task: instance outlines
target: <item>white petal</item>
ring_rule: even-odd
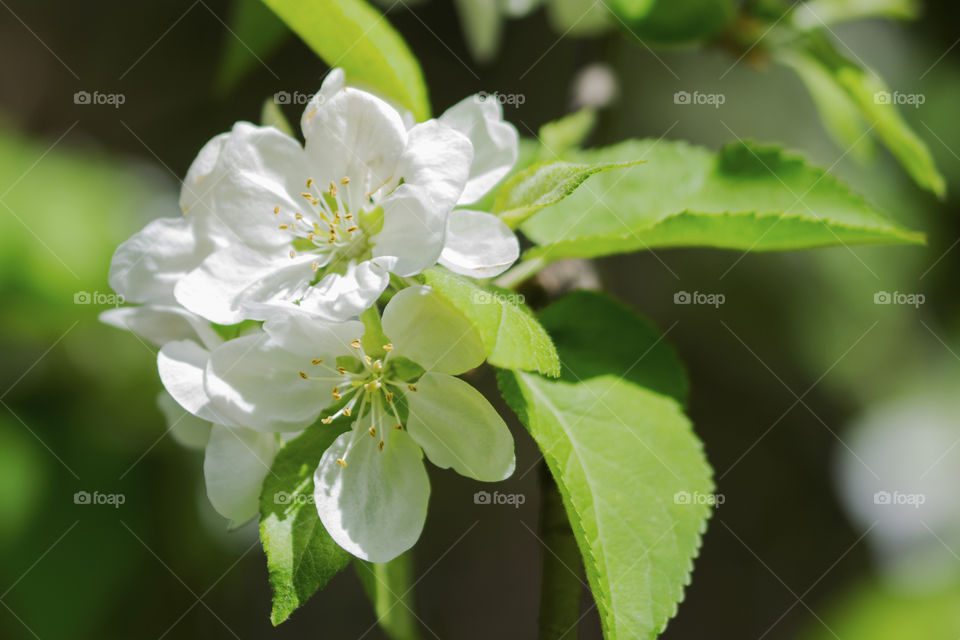
[[[339,356],[355,353],[349,344],[354,340],[360,338],[365,330],[361,321],[330,322],[299,314],[286,314],[264,322],[263,328],[273,341],[285,350],[295,353],[308,353],[333,361]]]
[[[381,232],[370,239],[374,244],[373,253],[375,257],[396,257],[396,263],[390,270],[395,274],[406,277],[420,273],[423,269],[436,263],[443,246],[449,209],[438,208],[424,190],[404,183],[382,201],[384,213],[384,223]]]
[[[473,324],[461,313],[428,287],[418,286],[405,288],[392,298],[384,310],[382,324],[385,334],[393,344],[397,355],[409,358],[427,370],[453,374],[458,374],[479,366],[485,358],[485,350],[480,336]]]
[[[337,183],[340,196],[351,210],[357,210],[369,204],[369,196],[388,183],[396,184],[397,163],[406,144],[407,134],[400,116],[388,103],[367,92],[346,87],[329,93],[325,87],[304,113],[301,123],[312,177],[323,187],[329,182]],[[350,178],[349,184],[340,184],[344,177]]]
[[[270,316],[270,308],[296,310],[295,302],[304,296],[314,275],[312,263],[316,257],[304,254],[291,258],[285,253],[268,256],[238,244],[216,251],[177,283],[175,294],[177,301],[189,310],[219,324],[234,324],[246,319],[263,320]]]
[[[278,448],[276,435],[242,428],[230,428],[214,424],[204,458],[204,475],[208,497],[217,512],[239,525],[257,515],[262,484],[269,471]]]
[[[182,211],[187,214],[195,210],[199,204],[202,208],[201,211],[206,210],[209,205],[208,194],[215,180],[208,180],[216,169],[222,148],[230,134],[223,133],[216,136],[204,145],[189,168],[182,184],[179,203]]]
[[[99,319],[106,324],[122,329],[126,329],[159,346],[171,341],[182,340],[193,340],[211,349],[223,342],[208,321],[178,306],[147,305],[138,307],[125,307],[110,309],[100,314]]]
[[[183,217],[154,219],[117,248],[111,262],[109,280],[110,286],[128,302],[150,302],[161,303],[173,301],[173,290],[177,281],[200,263],[216,247],[204,237],[197,238],[191,218]]]
[[[442,468],[452,468],[462,475],[483,481],[499,481],[507,478],[513,473],[515,465],[514,441],[507,425],[481,393],[461,379],[439,373],[426,373],[416,382],[417,391],[408,393],[407,398],[410,413],[407,426],[410,435],[423,449],[431,462]]]
[[[434,119],[416,125],[409,131],[407,145],[399,162],[398,175],[406,183],[426,191],[436,207],[444,213],[451,210],[461,196],[470,174],[473,157],[473,149],[470,141],[464,134],[440,121]]]
[[[378,450],[379,439],[369,437],[365,424],[338,437],[324,453],[315,474],[315,500],[320,520],[334,541],[353,555],[372,562],[382,563],[391,560],[413,546],[419,537],[425,521],[430,489],[420,450],[405,432],[392,430],[382,451]],[[338,459],[345,462],[347,466],[340,466]]]
[[[326,275],[305,293],[298,308],[304,312],[334,321],[345,320],[358,315],[372,306],[389,284],[389,270],[397,262],[393,259],[378,258],[358,263],[350,262],[344,274],[332,273]]]
[[[332,401],[331,392],[334,383],[317,377],[333,377],[334,361],[314,366],[310,360],[320,356],[309,353],[297,354],[286,351],[271,341],[266,334],[258,333],[230,340],[211,352],[205,371],[204,387],[217,414],[243,426],[265,431],[294,431],[314,423],[322,409]],[[312,378],[304,380],[300,374],[301,370]]]
[[[462,209],[453,211],[448,220],[447,233],[444,247],[439,260],[441,264],[456,273],[476,278],[490,278],[502,273],[519,258],[519,242],[514,234],[501,219],[491,213]]]
[[[170,435],[182,446],[193,449],[203,449],[207,444],[210,438],[212,424],[195,416],[184,410],[166,391],[162,391],[158,394],[157,401],[158,407],[164,415]]]
[[[210,182],[204,201],[210,204],[209,218],[211,223],[228,229],[251,247],[266,249],[287,245],[293,238],[288,231],[279,230],[279,223],[291,223],[294,215],[303,208],[304,200],[298,195],[304,191],[307,177],[307,159],[299,143],[293,138],[272,127],[260,127],[238,121],[224,143],[214,172],[206,180]],[[273,213],[278,206],[279,214]]]
[[[456,129],[468,137],[473,145],[474,153],[468,182],[459,200],[459,204],[469,204],[477,201],[502,179],[515,164],[518,156],[518,133],[513,125],[504,121],[500,103],[493,97],[477,95],[466,98],[443,113],[439,118],[441,122]]]
[[[166,390],[181,407],[203,420],[210,422],[229,422],[229,419],[218,413],[206,393],[203,380],[205,368],[211,353],[190,339],[166,343],[161,349],[157,358],[159,375]]]

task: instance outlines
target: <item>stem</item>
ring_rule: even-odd
[[[545,465],[542,473],[541,496],[541,541],[544,547],[541,553],[541,596],[538,640],[571,640],[577,638],[577,626],[580,616],[580,599],[582,590],[580,553],[557,487]]]
[[[387,563],[375,564],[356,559],[354,564],[365,590],[373,605],[378,625],[391,640],[421,640],[414,608],[412,588],[414,571],[411,554],[408,552]]]
[[[549,264],[545,259],[537,257],[521,262],[507,271],[494,281],[494,284],[505,289],[515,289],[519,284],[532,277]]]

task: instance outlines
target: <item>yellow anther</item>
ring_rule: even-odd
[[[280,210],[280,207],[276,205],[273,211],[274,215],[279,214]]]
[[[289,256],[291,259],[296,257],[296,251],[290,249]]]
[[[374,427],[370,427],[368,431],[371,437],[376,437],[376,430]]]
[[[381,451],[382,451],[385,445],[384,441],[382,440],[381,440],[378,445],[378,450]]]
[[[358,350],[361,348],[361,340],[358,338],[353,340],[350,344],[351,347]]]
[[[315,206],[317,206],[319,203],[319,199],[314,197],[314,198],[311,199],[311,204]]]
[[[350,227],[347,230],[348,233],[352,233],[358,230],[358,226],[354,225]]]
[[[347,214],[343,217],[347,220],[352,220],[354,216],[352,215],[354,214]]]
[[[339,394],[334,392],[333,394],[332,392],[332,396],[334,400],[339,400],[343,397]]]
[[[322,364],[323,363],[323,359],[319,358],[316,358],[311,360],[311,364],[316,365]]]
[[[364,355],[363,358],[365,362],[369,365],[373,364],[372,363],[372,358],[368,355]]]
[[[417,387],[416,386],[412,384],[408,384],[408,389],[413,392],[415,392],[417,391]]]
[[[344,367],[340,366],[336,368],[339,374],[344,375],[348,372],[347,371]]]
[[[308,178],[306,182],[306,185],[308,189],[312,187],[313,183],[314,182],[312,178]]]
[[[317,261],[313,261],[311,265],[312,271],[316,272],[319,268],[319,264]]]
[[[336,461],[336,463],[342,467],[346,467],[347,465],[346,461],[342,459],[338,458]]]
[[[385,398],[388,403],[392,403],[393,402],[394,394],[391,392],[385,392]]]
[[[309,201],[311,201],[315,199],[314,195],[308,192],[302,192],[300,195]]]
[[[394,349],[394,345],[392,343],[388,343],[388,344],[382,346],[383,350],[389,352],[393,350]]]
[[[295,219],[298,220],[302,220],[303,218],[302,214],[300,213],[295,213]]]
[[[373,370],[378,372],[382,370],[382,362],[379,360],[377,360],[373,362],[372,366]]]
[[[333,421],[333,416],[330,416],[325,418],[321,419],[322,424],[331,424]]]
[[[345,185],[350,183],[350,178],[348,177],[343,177],[341,180],[341,184]]]
[[[288,229],[288,225],[286,224],[282,224],[277,227],[281,230],[286,230]]]
[[[337,193],[337,187],[335,183],[334,182],[330,182],[329,190],[329,194],[333,197],[336,197]]]
[[[376,380],[368,382],[363,386],[366,390],[371,392],[375,391],[381,387],[380,382]]]
[[[403,430],[403,426],[402,424],[398,424],[394,426],[395,431],[396,430]]]
[[[304,371],[300,370],[299,373],[300,377],[303,379],[308,379],[308,375]]]
[[[352,410],[348,408],[345,408],[343,411],[344,415],[348,417],[350,417],[352,413]]]

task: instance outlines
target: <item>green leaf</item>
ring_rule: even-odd
[[[873,137],[869,135],[869,127],[861,115],[858,106],[836,82],[833,76],[808,54],[802,53],[794,54],[783,52],[776,57],[796,72],[806,87],[827,130],[841,148],[849,151],[850,155],[863,162],[873,159],[877,153]]]
[[[392,98],[411,111],[419,121],[430,117],[430,109],[425,82],[419,64],[400,35],[378,11],[362,0],[262,0],[329,65],[344,68],[349,82],[367,84]]]
[[[595,174],[613,169],[624,168],[637,164],[639,161],[578,164],[560,161],[534,165],[517,174],[503,185],[499,191],[493,210],[509,227],[515,228],[539,210],[562,200],[571,194],[588,178]]]
[[[681,142],[633,140],[608,148],[574,153],[572,159],[584,162],[645,158],[648,164],[619,172],[594,176],[570,197],[536,214],[522,226],[523,233],[540,245],[526,255],[552,260],[567,257],[592,257],[662,247],[697,246],[758,251],[785,250],[846,244],[923,243],[923,235],[902,228],[875,211],[864,200],[822,170],[776,148],[739,143],[726,146],[719,154]]]
[[[917,184],[942,198],[945,194],[946,185],[925,142],[917,135],[902,117],[892,97],[897,94],[891,91],[879,76],[842,56],[821,32],[806,34],[804,49],[830,73],[837,84],[859,108],[861,115]]]
[[[558,357],[550,337],[523,302],[519,294],[483,288],[475,282],[437,266],[423,272],[422,279],[468,318],[477,327],[485,347],[488,360],[492,365],[507,369],[533,370],[554,377],[561,373]]]
[[[236,86],[244,76],[276,51],[289,35],[289,29],[259,0],[236,0],[230,20],[230,25],[226,38],[220,65],[215,83],[219,91],[226,92]]]
[[[667,346],[659,342],[646,357],[641,344],[630,343],[594,362],[589,358],[591,341],[600,335],[627,336],[632,329],[649,341],[650,325],[594,294],[576,294],[541,315],[544,325],[555,334],[565,374],[560,380],[549,380],[531,373],[500,371],[497,378],[504,396],[538,444],[558,486],[585,565],[587,577],[599,611],[605,640],[654,639],[664,628],[683,596],[710,512],[713,488],[710,471],[700,444],[677,401],[636,384],[637,377],[655,382],[659,376],[675,380],[680,366]],[[565,317],[575,313],[577,322]],[[581,321],[578,335],[575,323]]]
[[[791,16],[791,21],[794,26],[802,30],[823,28],[824,26],[852,20],[871,18],[881,18],[907,20],[915,19],[920,13],[921,5],[918,0],[809,0],[796,6]]]
[[[664,44],[686,42],[708,38],[718,33],[732,21],[735,11],[733,0],[609,0],[608,6],[631,35],[638,39]]]
[[[688,383],[683,365],[663,334],[650,322],[622,303],[604,294],[588,291],[575,291],[565,296],[539,313],[538,317],[557,345],[563,345],[561,380],[576,382],[619,369],[619,374],[627,380],[647,389],[672,397],[680,403],[685,405],[688,393]],[[624,354],[635,354],[632,361],[623,366]]]
[[[540,155],[542,159],[556,160],[569,150],[581,146],[596,124],[596,110],[589,108],[583,108],[573,113],[551,122],[544,124],[540,129],[537,136],[541,145]]]
[[[278,625],[350,562],[351,556],[334,542],[320,522],[313,499],[313,475],[323,453],[347,427],[348,420],[340,419],[327,426],[318,421],[280,450],[264,483],[260,501],[260,539],[266,555],[270,582],[273,593],[272,624]]]
[[[417,620],[414,614],[412,588],[414,571],[412,555],[408,552],[387,563],[375,564],[354,558],[354,566],[368,597],[373,605],[378,624],[391,640],[418,640],[422,637],[418,630]]]

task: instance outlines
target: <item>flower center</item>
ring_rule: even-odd
[[[303,211],[283,211],[279,205],[273,209],[273,214],[280,219],[279,229],[291,235],[290,257],[294,258],[300,253],[316,254],[318,258],[313,264],[313,271],[317,271],[322,267],[335,270],[353,260],[367,259],[371,251],[370,237],[378,232],[382,222],[382,214],[375,205],[375,198],[368,195],[364,203],[352,203],[349,198],[343,198],[342,188],[351,183],[351,179],[345,175],[338,183],[332,181],[324,188],[311,177],[306,182],[306,190],[299,195],[307,202]]]
[[[404,429],[406,406],[402,401],[404,394],[416,392],[418,387],[411,382],[423,373],[422,367],[401,356],[394,356],[394,346],[389,343],[381,347],[384,357],[376,359],[365,353],[361,339],[357,338],[350,345],[356,352],[356,356],[343,356],[337,359],[337,367],[328,366],[322,359],[311,359],[311,368],[321,367],[321,371],[331,375],[313,375],[305,370],[299,370],[300,377],[306,380],[321,380],[334,383],[331,393],[333,400],[343,405],[335,412],[320,421],[328,425],[341,416],[352,417],[355,412],[357,421],[364,417],[369,417],[368,434],[378,441],[378,450],[382,452],[389,443],[390,433]],[[336,461],[346,467],[346,460]]]

